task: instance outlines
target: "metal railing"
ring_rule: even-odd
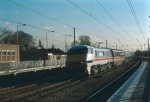
[[[24,69],[37,68],[38,70],[38,67],[44,67],[42,68],[49,66],[53,66],[60,65],[60,66],[65,64],[65,60],[67,59],[63,58],[65,59],[55,60],[45,60],[31,61],[27,61],[13,62],[0,62],[0,72],[3,71],[19,70]]]

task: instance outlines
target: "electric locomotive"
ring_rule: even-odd
[[[95,74],[99,72],[108,69],[106,68],[111,68],[113,66],[114,62],[113,53],[112,49],[102,48],[96,48],[91,46],[83,45],[77,45],[79,46],[72,47],[67,53],[66,62],[66,66],[69,71],[68,71],[71,76],[74,75],[82,75],[82,74],[90,76],[91,75]]]

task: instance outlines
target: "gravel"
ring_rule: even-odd
[[[85,101],[82,99],[84,99],[89,96],[93,93],[100,89],[110,82],[122,73],[129,69],[134,63],[132,62],[127,65],[127,64],[123,66],[121,66],[117,68],[113,68],[113,70],[109,71],[94,77],[83,80],[82,80],[78,83],[74,85],[72,85],[68,87],[55,92],[38,98],[38,99],[35,100],[39,101],[50,101],[61,102],[59,101],[63,102],[68,101],[66,102],[71,101],[69,102],[76,101]]]

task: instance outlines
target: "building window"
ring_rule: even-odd
[[[12,57],[13,56],[15,55],[15,51],[13,49],[11,52]]]
[[[10,50],[7,50],[7,55],[11,56],[10,55]]]
[[[2,50],[2,55],[5,56],[6,56],[6,50]]]

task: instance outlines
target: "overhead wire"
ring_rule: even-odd
[[[53,20],[62,24],[64,24],[70,27],[75,28],[88,34],[92,35],[92,34],[86,31],[80,29],[72,26],[68,24],[61,21],[55,19],[46,15],[31,9],[27,7],[21,5],[10,0],[6,0],[8,1],[19,6],[29,10],[38,14],[44,16]],[[114,32],[122,37],[130,42],[130,41],[115,31],[100,21],[90,14],[85,11],[81,9],[83,11],[95,19],[108,28]],[[99,37],[99,38],[106,39],[106,38]],[[71,2],[68,0],[67,0],[67,1]]]
[[[13,23],[22,24],[24,23],[19,23],[15,21],[2,18],[3,17],[0,17],[1,19],[0,20],[8,21]],[[35,26],[27,25],[27,26],[39,29],[42,30],[49,31],[51,30],[48,30],[36,27]],[[62,34],[63,33],[57,32],[55,31],[54,33]],[[42,37],[38,37],[36,38],[40,38]],[[76,37],[74,38],[78,38],[80,37]],[[55,40],[58,41],[60,40]],[[64,33],[63,35],[65,35]],[[94,40],[93,42],[95,42]],[[44,38],[43,37],[43,39],[44,39]],[[64,42],[64,41],[63,40],[63,42]]]
[[[123,47],[124,47],[122,43],[121,43],[119,39],[118,40],[122,46]]]
[[[123,36],[108,26],[102,22],[92,15],[87,12],[76,5],[69,0],[67,0],[68,2],[76,7],[85,13],[90,16],[97,21],[103,25],[107,28],[109,29],[118,35],[125,39],[133,44],[130,40],[127,39]],[[135,44],[134,43],[134,45],[135,45]]]
[[[41,28],[30,25],[25,25],[27,26],[38,29],[51,32],[61,34],[63,35],[67,35],[69,34],[65,34],[58,32],[54,31],[54,32],[53,31]],[[0,20],[7,21],[18,24],[25,24],[23,23],[19,23],[15,21],[7,19],[0,17],[1,19]]]
[[[0,17],[1,19],[0,20],[7,21],[18,24],[22,24],[24,24],[20,22],[20,23],[17,22],[12,20],[7,19]],[[48,31],[52,32],[52,31],[45,29],[37,27],[30,25],[25,25],[31,27],[42,30]],[[65,34],[58,32],[54,31],[53,33],[56,33],[64,35],[68,35],[69,34]],[[78,38],[80,37],[76,37],[74,38]],[[58,39],[57,41],[59,41]],[[72,36],[71,35],[71,37],[72,37]]]
[[[129,0],[127,0],[129,6],[133,16],[139,29],[141,34],[144,39],[145,39],[144,35],[141,28],[137,17],[133,7],[131,1]]]
[[[134,40],[136,40],[128,34],[126,30],[124,30],[124,29],[112,16],[102,5],[98,0],[96,0],[97,2],[107,14],[111,17],[120,28],[129,36]]]
[[[86,31],[80,29],[72,26],[68,24],[61,21],[55,19],[51,17],[36,11],[24,6],[14,2],[10,0],[6,0],[14,4],[29,10],[33,12],[48,18],[53,20],[62,24],[64,24],[70,27],[75,28],[78,30],[82,31],[88,34],[92,35],[94,35]],[[99,36],[98,37],[106,40],[107,39]]]
[[[10,0],[6,0],[8,1],[19,6],[29,10],[33,12],[48,18],[60,23],[66,25],[70,27],[75,28],[88,34],[92,35],[92,34],[86,31],[80,29],[72,26],[68,24],[58,20],[46,15],[36,11],[24,6],[14,2]],[[102,38],[101,36],[100,38]],[[104,38],[103,37],[103,39],[104,39]]]

